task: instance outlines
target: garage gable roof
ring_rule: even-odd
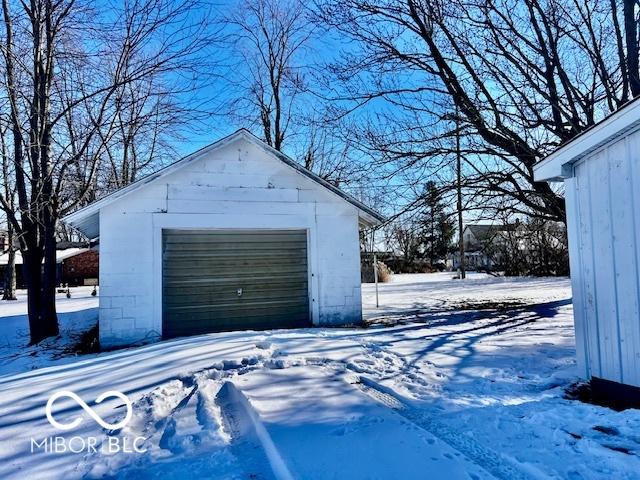
[[[561,146],[534,166],[534,177],[536,181],[559,181],[573,176],[572,165],[582,158],[614,140],[640,128],[640,97],[629,102],[610,115]]]
[[[221,148],[239,139],[244,139],[252,143],[283,162],[301,174],[317,183],[357,208],[361,223],[367,226],[376,226],[386,219],[379,213],[302,166],[289,157],[273,148],[245,129],[241,129],[153,173],[90,204],[63,218],[64,222],[78,229],[91,239],[97,238],[99,234],[99,211],[106,206],[192,163],[199,160],[214,150]]]

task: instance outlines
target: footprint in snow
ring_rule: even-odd
[[[262,342],[257,342],[255,345],[256,348],[263,350],[269,350],[267,349],[271,348],[271,343],[267,341],[260,341]]]
[[[593,427],[593,430],[609,435],[617,436],[621,433],[614,427],[610,427],[597,425]]]

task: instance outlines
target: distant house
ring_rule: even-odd
[[[467,224],[463,230],[463,239],[465,250],[465,264],[466,268],[471,270],[480,269],[492,269],[501,265],[503,258],[503,253],[504,249],[508,244],[508,237],[517,227],[515,225]],[[452,260],[454,269],[460,268],[460,257],[458,252],[454,252]]]
[[[624,402],[640,404],[640,99],[636,99],[561,147],[535,166],[535,180],[540,181],[564,181],[568,231],[578,364],[583,377],[591,378],[594,392],[603,392]]]
[[[66,284],[71,286],[88,285],[92,285],[97,284],[99,274],[98,270],[99,256],[97,247],[89,248],[85,242],[58,242],[56,251],[57,273],[57,280],[58,284]],[[24,278],[22,270],[22,266],[23,262],[21,253],[17,250],[15,258],[16,282],[17,288],[25,288]],[[8,254],[6,251],[0,255],[0,289],[4,278],[4,274],[8,261]]]
[[[58,269],[58,276],[59,282],[70,286],[97,285],[99,276],[99,252],[98,247],[90,248],[85,247],[79,250],[75,249],[69,249],[59,250],[57,255]]]
[[[511,275],[547,274],[557,274],[566,275],[568,271],[568,264],[566,254],[566,229],[563,223],[536,220],[528,222],[515,222],[507,225],[467,224],[463,230],[463,236],[465,251],[465,265],[468,270],[494,270],[504,271]],[[459,255],[456,251],[451,257],[451,264],[455,269],[459,268]]]

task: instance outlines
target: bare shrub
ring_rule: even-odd
[[[374,283],[375,279],[373,269],[373,262],[368,260],[363,259],[361,266],[361,279],[362,283]],[[392,271],[385,263],[378,261],[377,266],[378,281],[381,283],[387,283],[391,281],[393,273]]]

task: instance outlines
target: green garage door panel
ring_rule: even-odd
[[[310,325],[308,293],[307,240],[306,231],[245,231],[163,230],[163,337],[167,338],[220,331],[251,329],[292,328]]]

